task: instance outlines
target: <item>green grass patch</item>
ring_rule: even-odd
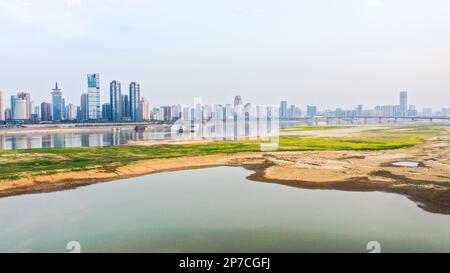
[[[166,158],[191,157],[218,154],[232,154],[242,152],[261,152],[260,143],[263,141],[249,140],[247,141],[221,141],[206,143],[178,145],[130,146],[96,147],[78,148],[52,148],[21,150],[6,150],[0,151],[0,180],[12,180],[22,178],[25,174],[32,175],[45,175],[63,172],[82,171],[94,169],[113,170],[118,167],[142,160],[164,159]],[[364,136],[354,137],[319,137],[289,136],[280,136],[278,151],[301,151],[380,150],[407,148],[426,141],[427,137],[448,133],[444,126],[399,126],[386,129],[369,131]]]
[[[351,128],[355,126],[293,126],[280,130],[285,132],[292,131],[310,131],[329,130],[342,129]]]

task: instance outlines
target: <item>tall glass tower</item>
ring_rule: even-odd
[[[62,94],[61,89],[58,88],[58,83],[56,83],[54,88],[51,94],[52,94],[52,101],[53,113],[52,118],[53,116],[53,121],[61,121],[62,119],[62,110],[63,112],[62,105]]]
[[[286,119],[287,117],[287,101],[281,101],[280,104],[279,117],[282,119]]]
[[[129,88],[129,92],[130,110],[130,114],[131,120],[137,121],[139,120],[140,106],[140,84],[135,82],[131,82]]]
[[[407,115],[408,105],[408,95],[407,91],[404,91],[400,92],[400,109],[402,117]]]
[[[81,96],[80,113],[80,118],[83,122],[84,121],[89,119],[88,102],[88,95],[87,93],[83,93]]]
[[[96,120],[101,118],[100,94],[100,78],[99,74],[89,74],[87,75],[88,81],[88,119],[92,120]]]
[[[122,118],[122,103],[121,96],[122,98],[121,91],[121,83],[117,81],[112,81],[110,84],[110,99],[111,115],[109,118],[113,121],[120,121]]]

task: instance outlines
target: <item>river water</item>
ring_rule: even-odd
[[[277,134],[279,130],[291,126],[342,125],[356,125],[348,122],[344,123],[318,123],[295,121],[281,121],[271,125],[254,122],[249,123],[241,122],[222,122],[213,124],[203,128],[196,128],[196,133],[191,133],[188,127],[183,133],[178,133],[178,127],[174,126],[174,130],[166,129],[153,130],[138,132],[133,129],[123,129],[119,131],[108,129],[88,131],[84,130],[79,132],[71,131],[56,133],[41,133],[37,132],[32,134],[0,134],[0,150],[28,149],[60,147],[87,147],[96,146],[100,147],[121,145],[125,144],[131,140],[155,140],[178,139],[190,139],[211,138],[225,140],[232,140],[247,137],[258,137]]]
[[[18,196],[0,199],[0,252],[68,252],[65,245],[72,240],[80,243],[82,252],[268,252],[369,252],[366,248],[368,242],[375,241],[380,244],[382,252],[450,252],[450,216],[429,213],[422,210],[404,196],[384,193],[369,193],[299,189],[276,184],[249,181],[245,177],[252,173],[242,168],[220,167],[207,169],[162,173],[104,183],[58,192]]]

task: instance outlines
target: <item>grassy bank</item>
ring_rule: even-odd
[[[170,158],[199,156],[217,154],[230,154],[242,152],[260,152],[260,143],[256,141],[219,141],[199,144],[140,146],[130,146],[74,148],[55,148],[24,150],[16,150],[0,151],[0,180],[11,180],[18,179],[27,175],[46,175],[60,172],[81,171],[95,169],[112,170],[117,167],[123,166],[137,161]],[[446,132],[442,127],[438,126],[430,127],[401,127],[379,131],[370,131],[363,137],[313,137],[291,136],[281,136],[278,151],[314,151],[337,150],[377,150],[396,149],[410,147],[422,142],[428,137]]]
[[[351,128],[355,126],[337,126],[332,125],[334,126],[293,126],[280,130],[285,132],[296,131],[311,131],[330,130],[342,129]]]

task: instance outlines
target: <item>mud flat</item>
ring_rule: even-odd
[[[161,159],[144,160],[117,167],[110,167],[74,172],[69,171],[46,175],[31,175],[15,180],[6,180],[0,181],[0,197],[23,194],[55,191],[74,188],[95,183],[161,172],[221,166],[231,166],[242,167],[255,171],[247,178],[253,181],[282,184],[287,186],[311,189],[330,189],[348,191],[375,191],[395,193],[404,195],[417,204],[420,208],[433,213],[450,214],[450,136],[446,134],[431,138],[426,142],[410,148],[391,150],[367,151],[303,151],[281,152],[250,152]],[[394,162],[418,162],[417,167],[395,166]]]

